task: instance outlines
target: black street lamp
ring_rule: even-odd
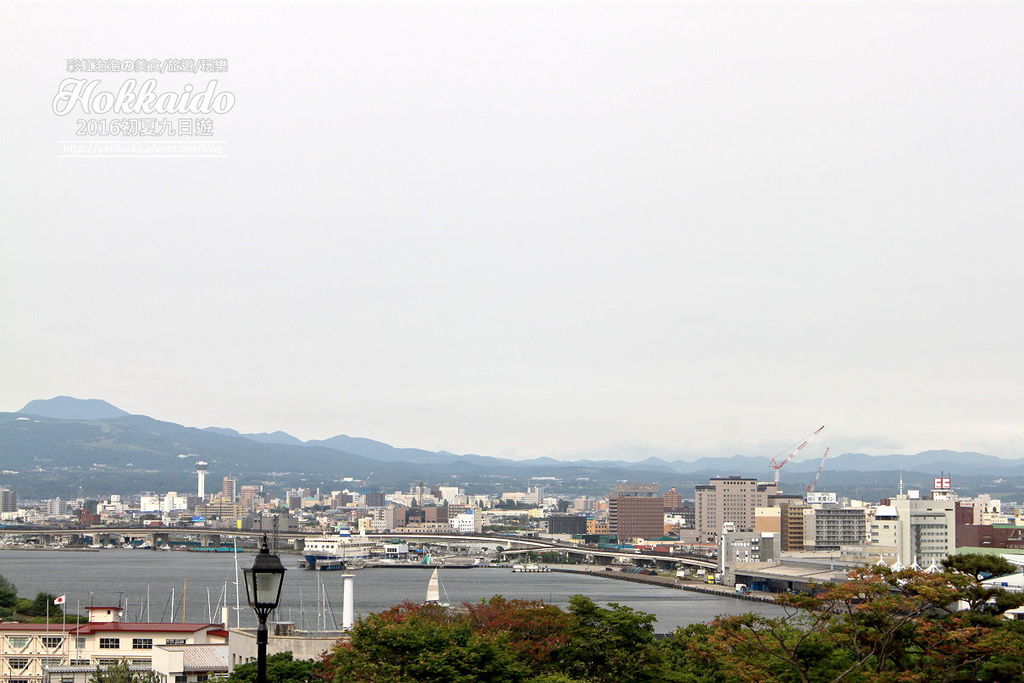
[[[257,683],[266,683],[267,649],[268,640],[267,621],[270,614],[279,604],[285,569],[277,555],[271,554],[268,548],[266,534],[264,534],[261,548],[254,560],[252,568],[243,570],[248,603],[254,609],[259,623],[257,631]]]

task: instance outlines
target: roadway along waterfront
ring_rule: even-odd
[[[68,611],[74,611],[77,605],[127,603],[126,619],[145,620],[147,588],[150,596],[148,612],[153,621],[170,621],[170,595],[174,589],[176,620],[181,621],[181,597],[187,579],[186,618],[190,621],[206,621],[210,616],[208,604],[213,605],[213,621],[221,621],[215,611],[226,581],[230,604],[234,606],[234,561],[232,553],[203,553],[110,549],[97,552],[0,551],[0,574],[15,582],[21,597],[33,597],[38,590],[67,595]],[[564,606],[571,595],[581,593],[601,604],[615,602],[657,615],[657,632],[670,632],[678,626],[709,621],[717,615],[754,612],[780,616],[784,611],[774,605],[745,601],[732,597],[680,591],[655,585],[610,580],[605,577],[562,573],[514,574],[507,568],[441,569],[441,580],[451,605],[501,594],[508,598],[542,600]],[[296,568],[298,556],[287,554],[281,556],[288,569],[278,619],[314,629],[319,620],[317,605],[318,582],[324,582],[337,621],[341,616],[341,572],[315,572]],[[378,612],[403,600],[423,601],[430,572],[426,571],[375,568],[355,571],[355,606],[357,613]],[[243,625],[255,625],[252,613],[245,605],[244,586],[240,586]],[[241,553],[237,556],[240,569],[251,565],[253,554]]]

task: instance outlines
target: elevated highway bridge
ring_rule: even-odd
[[[384,540],[397,538],[414,543],[425,544],[493,546],[520,552],[539,551],[556,551],[590,558],[597,563],[610,563],[618,559],[669,567],[684,565],[697,568],[716,570],[718,562],[704,557],[633,551],[624,549],[606,549],[536,538],[493,534],[478,534],[427,532],[404,533],[367,533],[366,538]],[[263,531],[185,527],[89,527],[77,529],[57,528],[0,529],[0,535],[15,536],[28,540],[35,539],[44,544],[51,543],[58,539],[79,536],[88,537],[96,544],[134,540],[146,540],[155,546],[173,537],[190,536],[209,546],[220,545],[232,539],[250,539],[255,542],[268,532]],[[313,532],[279,531],[275,534],[278,542],[288,543],[296,551],[301,551],[306,538],[324,535]]]

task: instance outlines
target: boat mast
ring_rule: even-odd
[[[235,585],[236,600],[235,613],[236,628],[240,628],[240,600],[239,571],[237,541],[237,537],[233,537],[233,547],[235,578],[234,586]]]

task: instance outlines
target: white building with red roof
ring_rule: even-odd
[[[88,607],[89,622],[81,624],[35,624],[11,622],[0,623],[0,681],[7,683],[86,683],[97,666],[104,667],[125,661],[135,670],[156,671],[166,683],[196,683],[228,670],[228,634],[223,624],[201,623],[123,622],[120,607]],[[171,671],[179,665],[182,671]]]

